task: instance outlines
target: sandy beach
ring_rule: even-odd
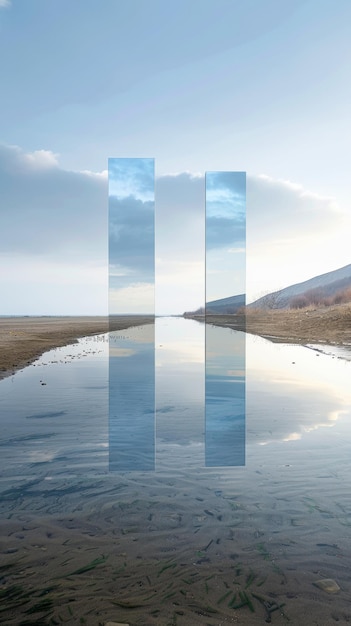
[[[81,337],[100,334],[115,330],[119,330],[142,324],[154,322],[154,316],[125,316],[95,317],[91,316],[71,317],[44,317],[8,317],[0,318],[0,380],[5,377],[28,365],[46,351],[53,348],[75,343]]]

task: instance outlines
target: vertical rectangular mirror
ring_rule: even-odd
[[[109,342],[109,467],[111,471],[153,470],[155,466],[155,326],[154,322],[155,308],[155,238],[154,219],[155,209],[154,186],[154,158],[110,158],[109,163],[109,318],[110,325]]]
[[[206,172],[206,301],[205,316],[206,322],[205,355],[206,363],[205,386],[205,461],[207,467],[222,466],[245,466],[245,333],[227,327],[235,325],[235,319],[243,315],[245,303],[246,177],[245,172]]]

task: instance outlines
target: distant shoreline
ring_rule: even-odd
[[[124,329],[139,325],[153,323],[156,317],[150,315],[136,315],[130,316],[123,315],[106,317],[102,316],[39,316],[35,317],[29,316],[7,316],[0,317],[0,380],[29,365],[45,352],[54,348],[76,343],[79,338],[106,333],[111,331]]]
[[[115,330],[119,330],[155,322],[155,315],[133,315],[129,316],[37,316],[4,316],[0,317],[0,380],[29,365],[45,352],[54,348],[76,343],[79,338],[106,333]],[[291,310],[248,310],[246,314],[208,315],[197,315],[175,316],[181,317],[261,336],[273,342],[301,344],[315,343],[328,345],[351,346],[351,304],[341,304],[336,306]]]
[[[299,309],[285,309],[261,310],[249,309],[243,314],[205,315],[186,315],[186,319],[191,319],[248,333],[261,336],[273,342],[296,343],[304,345],[311,342],[332,345],[351,345],[351,305],[347,303],[326,307]]]

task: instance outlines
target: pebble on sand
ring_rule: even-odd
[[[314,585],[328,593],[336,593],[341,590],[340,589],[339,585],[332,579],[323,579],[316,581],[313,583]]]

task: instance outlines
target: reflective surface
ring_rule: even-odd
[[[143,625],[239,624],[285,623],[329,625],[351,621],[349,597],[351,544],[350,467],[351,427],[350,362],[303,347],[275,344],[247,335],[246,365],[247,427],[245,467],[211,468],[203,467],[205,438],[203,406],[203,326],[187,320],[189,332],[181,347],[179,320],[156,320],[156,428],[155,471],[109,472],[108,443],[108,344],[106,338],[82,340],[78,345],[48,353],[36,364],[0,382],[1,444],[1,621],[5,624],[104,624],[109,621]],[[321,579],[333,579],[341,588],[334,594],[314,586]],[[186,409],[193,390],[193,411]]]
[[[169,470],[176,473],[180,468],[194,471],[205,465],[204,448],[205,382],[204,351],[204,325],[194,321],[178,318],[166,317],[156,319],[156,368],[155,373],[156,395],[156,469],[162,472]]]
[[[150,324],[143,327],[138,327],[118,332],[110,333],[109,342],[109,471],[143,471],[154,470],[155,466],[155,325]]]
[[[41,476],[51,479],[77,474],[90,475],[106,468],[108,453],[107,445],[108,423],[108,350],[107,335],[81,339],[79,343],[47,352],[31,366],[0,382],[1,448],[1,480],[9,484],[16,477],[24,478]]]
[[[153,158],[108,158],[108,189],[109,201],[108,220],[109,242],[108,248],[109,266],[109,315],[155,314],[155,308],[155,164]]]
[[[206,466],[211,467],[245,465],[245,334],[228,329],[206,325],[206,427],[205,445],[206,451]]]
[[[218,172],[206,172],[205,185],[206,191],[206,276],[205,317],[212,314],[222,315],[234,313],[241,307],[245,306],[246,276],[246,173],[237,171],[222,171]],[[205,405],[206,409],[205,428],[205,462],[207,467],[241,466],[245,464],[245,338],[244,334],[206,324],[205,337],[205,360],[206,364],[205,387]]]

